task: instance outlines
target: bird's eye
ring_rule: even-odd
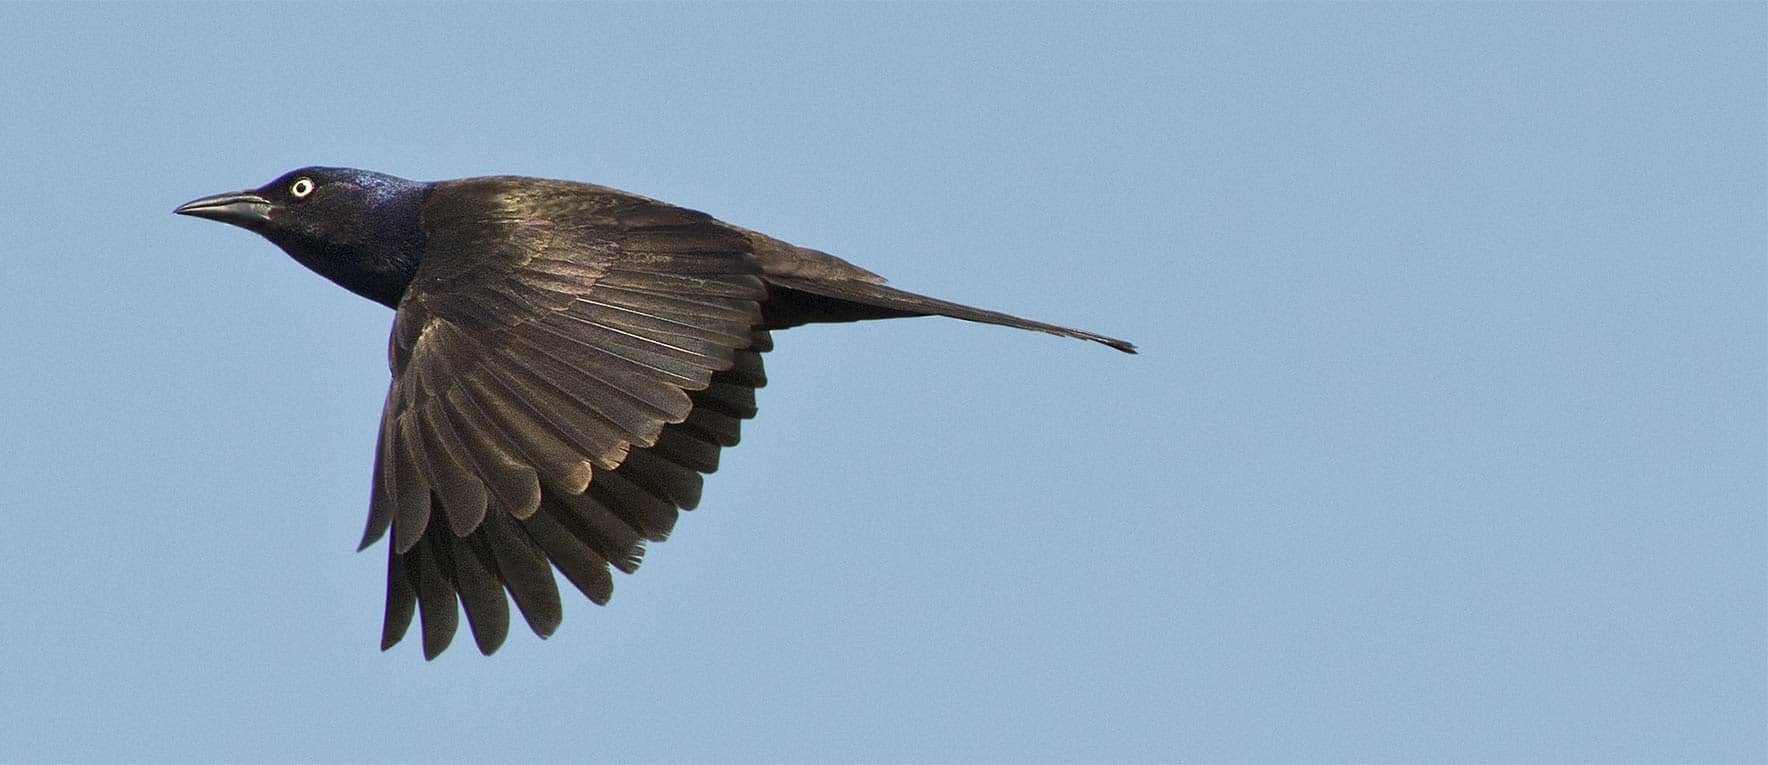
[[[314,182],[308,178],[304,177],[296,180],[292,183],[289,190],[292,195],[297,198],[304,198],[311,194],[315,187]]]

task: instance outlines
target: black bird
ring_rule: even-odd
[[[754,390],[765,385],[761,354],[772,348],[770,331],[810,323],[937,315],[1091,340],[1134,354],[1129,342],[895,290],[881,277],[824,252],[795,246],[696,212],[611,188],[575,182],[506,176],[423,183],[357,169],[310,167],[291,172],[257,189],[196,199],[174,212],[225,222],[261,234],[310,269],[357,294],[396,310],[389,351],[392,380],[382,416],[364,548],[392,529],[382,650],[398,642],[421,610],[424,654],[432,659],[450,644],[463,607],[480,651],[490,655],[506,637],[509,619],[506,590],[536,635],[550,636],[562,619],[553,566],[598,605],[612,594],[611,566],[629,573],[638,566],[644,541],[665,539],[682,510],[697,506],[704,474],[715,471],[720,449],[738,443],[740,421],[756,415]]]

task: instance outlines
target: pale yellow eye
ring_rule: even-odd
[[[297,198],[303,198],[311,194],[315,187],[314,183],[311,179],[303,177],[296,180],[290,185],[290,193]]]

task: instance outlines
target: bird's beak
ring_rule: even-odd
[[[250,229],[256,229],[269,223],[270,201],[254,192],[236,192],[199,198],[176,208],[175,213],[214,220]]]

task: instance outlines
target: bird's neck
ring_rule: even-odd
[[[362,218],[348,225],[350,235],[330,239],[321,247],[309,242],[277,242],[292,257],[315,272],[358,295],[395,309],[417,272],[426,240],[421,224],[421,207],[429,192],[429,184],[399,181],[373,193],[362,211]]]

